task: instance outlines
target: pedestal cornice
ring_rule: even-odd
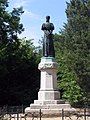
[[[40,70],[43,69],[57,69],[58,65],[56,61],[55,62],[55,58],[51,57],[43,57],[42,56],[41,61],[38,66],[39,71]]]

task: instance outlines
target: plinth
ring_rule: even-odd
[[[55,60],[55,58],[51,57],[43,57],[42,56],[41,61],[38,66],[38,68],[41,72],[40,85],[40,89],[38,93],[38,100],[34,100],[34,103],[29,105],[31,106],[29,108],[28,106],[25,110],[26,113],[30,112],[34,112],[41,109],[44,115],[45,114],[50,114],[50,113],[54,114],[61,113],[59,112],[63,109],[70,110],[71,108],[70,104],[68,102],[64,102],[66,101],[60,99],[60,93],[57,88],[57,74],[56,76],[58,64],[57,63]]]

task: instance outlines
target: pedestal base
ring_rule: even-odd
[[[25,113],[29,114],[27,113],[39,112],[41,108],[41,111],[44,116],[45,115],[51,116],[60,115],[62,113],[62,109],[64,109],[64,111],[68,111],[72,112],[76,110],[70,107],[72,106],[67,102],[66,102],[63,100],[44,100],[42,101],[38,100],[34,100],[34,104],[30,104],[30,107],[28,107],[25,109]]]
[[[38,93],[38,100],[34,100],[34,103],[30,105],[31,106],[25,109],[25,113],[39,112],[41,108],[41,112],[44,114],[50,115],[53,114],[53,115],[58,114],[59,114],[59,116],[62,111],[62,109],[69,111],[72,111],[72,109],[69,103],[64,102],[66,101],[60,100],[60,94],[58,90],[57,89],[57,77],[56,72],[57,74],[56,70],[57,72],[57,63],[54,58],[50,57],[43,57],[41,60],[41,61],[38,67],[41,72],[40,88],[39,92]]]
[[[70,104],[66,103],[68,104],[47,104],[43,105],[37,104],[32,104],[30,105],[30,109],[42,109],[53,110],[51,109],[55,110],[59,109],[57,110],[62,109],[70,109],[71,108]],[[45,100],[44,102],[46,102]],[[50,101],[49,100],[49,102],[50,102]],[[52,102],[52,101],[51,100],[51,102]]]
[[[62,108],[64,110],[64,114],[66,112],[67,113],[68,112],[72,113],[76,111],[73,107],[72,109],[69,103],[62,104],[64,103],[61,104],[46,104],[48,102],[50,103],[50,101],[39,101],[38,102],[43,103],[45,103],[44,105],[36,104],[31,104],[29,108],[28,106],[25,110],[25,113],[29,114],[33,113],[40,114],[40,110],[41,108],[42,117],[53,117],[57,116],[57,117],[61,115],[62,115]],[[62,99],[61,101],[51,101],[51,102],[55,103],[56,102],[58,103],[63,102]],[[36,102],[37,104],[37,100]]]
[[[65,104],[65,101],[63,100],[42,100],[44,101],[38,100],[34,100],[34,104],[37,105],[53,105],[51,104],[55,105],[60,104]]]

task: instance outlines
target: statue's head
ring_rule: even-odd
[[[46,16],[46,22],[49,22],[50,18],[50,16]]]

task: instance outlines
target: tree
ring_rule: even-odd
[[[23,12],[22,7],[18,8],[15,8],[11,11],[13,12],[8,13],[10,12],[6,11],[6,9],[8,6],[8,0],[0,0],[0,43],[4,43],[5,44],[13,42],[17,42],[16,41],[18,42],[17,34],[19,33],[19,34],[24,30],[23,27],[23,26],[20,22],[20,17]]]
[[[35,48],[32,43],[31,40],[19,40],[20,44],[19,47],[9,54],[7,54],[7,49],[4,49],[2,54],[0,60],[0,97],[4,99],[2,99],[0,100],[0,104],[3,105],[7,104],[10,105],[19,105],[23,104],[25,105],[29,104],[34,101],[33,100],[37,98],[37,93],[39,89],[39,75],[40,73],[38,69],[38,64],[40,60],[39,54],[35,52]]]
[[[85,1],[81,0],[71,0],[70,3],[67,3],[66,16],[67,14],[67,22],[64,26],[64,30],[62,30],[61,34],[63,37],[63,55],[60,56],[62,56],[64,61],[63,61],[62,65],[65,64],[67,68],[63,69],[66,71],[68,77],[68,73],[70,73],[69,77],[70,77],[69,79],[67,78],[70,82],[70,84],[67,82],[69,84],[68,87],[71,84],[72,80],[75,84],[73,85],[77,84],[77,86],[78,87],[74,88],[75,86],[72,85],[74,89],[72,91],[70,96],[70,91],[66,96],[64,93],[64,97],[65,97],[71,101],[70,98],[70,97],[72,98],[73,97],[74,99],[75,95],[74,94],[77,89],[78,91],[78,93],[76,95],[80,95],[76,98],[76,102],[79,101],[84,101],[82,102],[89,101],[90,99],[90,68],[89,70],[90,66],[89,60],[90,44],[89,40],[90,38],[90,9],[89,11],[90,5],[90,0]],[[63,84],[64,79],[62,76],[62,86],[65,87]],[[59,41],[58,43],[60,44]],[[61,57],[60,59],[62,59]],[[68,70],[66,69],[68,68]],[[71,82],[70,80],[71,78]],[[63,89],[65,89],[64,87]],[[66,77],[65,78],[66,80]],[[70,89],[71,91],[71,88]]]
[[[55,51],[56,55],[56,59],[58,63],[57,79],[58,81],[57,80],[58,84],[58,88],[60,89],[61,97],[62,98],[68,100],[71,104],[71,105],[75,104],[82,99],[83,94],[81,89],[78,85],[76,81],[77,77],[75,73],[75,72],[70,69],[69,70],[68,64],[68,60],[67,62],[68,56],[68,52],[65,48],[65,43],[64,45],[65,40],[65,36],[59,34],[55,34],[54,37],[55,49],[56,53]]]
[[[17,35],[21,33],[24,29],[23,30],[23,26],[20,22],[20,16],[21,16],[23,12],[22,8],[14,8],[11,13],[6,10],[8,6],[8,1],[6,0],[0,0],[0,98],[3,98],[1,99],[0,100],[0,105],[6,105],[4,104],[13,105],[30,104],[37,96],[37,92],[39,88],[39,76],[38,63],[40,59],[39,55],[36,52],[36,50],[31,40],[23,40],[25,39],[20,40]]]

